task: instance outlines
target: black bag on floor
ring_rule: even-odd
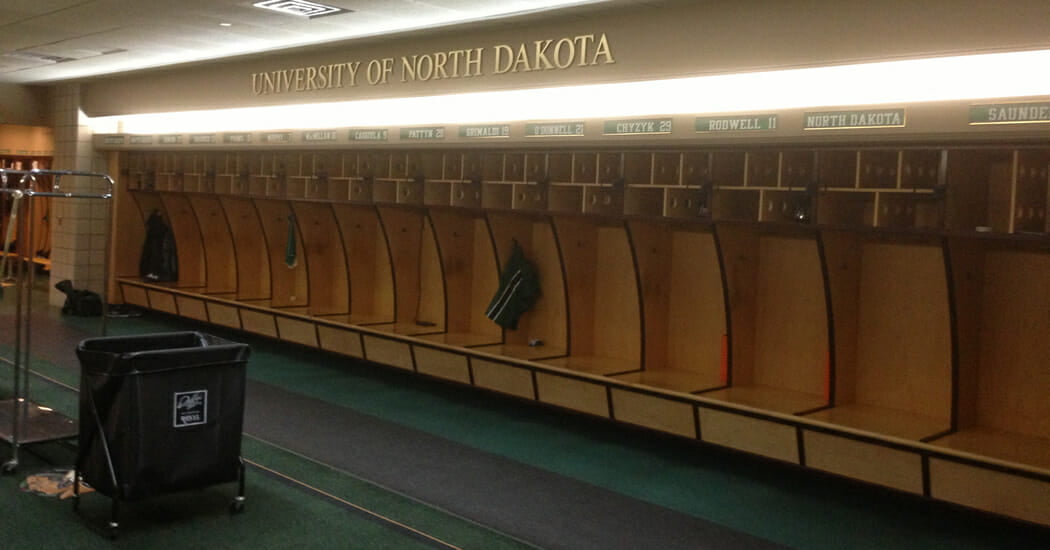
[[[64,293],[67,297],[62,309],[62,314],[70,314],[76,316],[100,316],[102,313],[102,301],[101,297],[98,293],[88,290],[81,290],[73,288],[71,280],[64,280],[55,284],[55,288]]]

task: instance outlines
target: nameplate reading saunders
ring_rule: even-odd
[[[143,145],[148,145],[153,143],[153,136],[130,136],[130,144]]]
[[[439,140],[444,139],[444,127],[425,127],[421,128],[404,128],[400,129],[400,139],[412,141]]]
[[[190,136],[190,144],[212,144],[216,143],[216,138],[215,134],[196,134]]]
[[[251,143],[252,137],[250,133],[228,133],[223,135],[223,139],[224,143],[231,144],[240,144]]]
[[[159,143],[164,145],[181,144],[182,142],[182,135],[163,135],[159,137]]]
[[[761,131],[776,130],[779,116],[775,114],[759,114],[757,115],[746,115],[699,117],[695,118],[695,131],[699,133],[737,131]]]
[[[992,124],[1006,124],[1045,123],[1050,122],[1050,103],[1037,103],[984,104],[970,106],[969,121],[971,125]]]
[[[525,137],[576,137],[584,135],[585,125],[583,122],[568,122],[564,123],[527,123],[525,129]]]
[[[388,138],[388,129],[360,129],[358,130],[351,130],[349,136],[350,141],[386,141]]]
[[[610,120],[604,121],[603,130],[603,135],[637,135],[670,134],[673,129],[673,121],[669,118],[656,118],[648,119]]]
[[[904,127],[906,123],[905,109],[880,109],[878,110],[846,111],[808,112],[804,113],[803,130],[836,129],[854,129]]]
[[[468,139],[489,138],[508,138],[510,134],[510,125],[482,125],[478,126],[459,126],[459,137]]]

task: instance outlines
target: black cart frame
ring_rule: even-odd
[[[85,339],[76,347],[81,366],[78,449],[74,482],[74,509],[78,509],[81,481],[111,499],[110,535],[116,537],[120,502],[147,498],[152,496],[237,481],[239,492],[231,504],[231,512],[241,512],[244,504],[244,462],[240,456],[247,361],[251,348],[197,331],[179,332]]]

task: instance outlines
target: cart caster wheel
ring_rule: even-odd
[[[109,522],[107,526],[107,537],[111,540],[116,540],[118,536],[119,530],[119,525],[114,522]]]
[[[4,474],[8,474],[12,473],[17,469],[18,465],[18,461],[16,459],[12,459],[2,464],[4,465],[0,466],[0,473]]]
[[[229,508],[229,512],[233,515],[243,513],[244,509],[244,497],[235,497],[235,499],[230,503]]]

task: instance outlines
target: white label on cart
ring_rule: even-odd
[[[174,416],[173,427],[178,428],[199,425],[207,423],[207,389],[187,392],[178,392],[174,393]]]

